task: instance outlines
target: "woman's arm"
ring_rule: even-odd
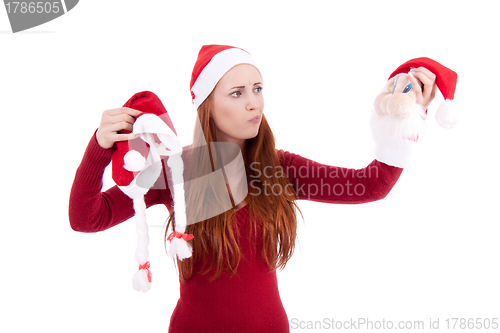
[[[128,219],[134,215],[132,200],[126,195],[116,186],[102,192],[104,170],[111,160],[114,149],[105,149],[101,147],[97,141],[95,134],[90,141],[87,147],[80,165],[77,170],[70,194],[69,207],[69,217],[71,228],[76,231],[85,232],[96,232],[104,230],[116,225]],[[170,198],[170,192],[167,185],[165,190],[157,189],[152,189],[146,194],[145,199],[147,207],[160,203],[165,203],[169,208]],[[165,178],[160,177],[162,181]]]
[[[296,192],[299,200],[300,199],[329,203],[357,204],[375,201],[385,198],[401,175],[403,169],[391,166],[375,160],[366,167],[362,169],[352,169],[326,165],[310,160],[299,155],[280,150],[278,153],[283,170]]]
[[[399,134],[409,124],[392,117],[383,117],[383,119],[372,119],[371,125],[375,141],[375,151],[376,159],[366,167],[362,169],[351,169],[325,165],[310,160],[298,155],[282,151],[277,152],[284,171],[295,190],[299,199],[303,199],[331,203],[342,203],[349,204],[370,202],[385,198],[401,175],[403,168],[409,165],[413,148],[418,138],[401,138]],[[419,67],[412,70],[409,74],[409,79],[415,88],[416,102],[424,112],[436,95],[436,75],[423,67]],[[417,113],[415,119],[409,119],[410,125],[420,124],[424,121]],[[417,78],[422,83],[423,87],[418,83]]]

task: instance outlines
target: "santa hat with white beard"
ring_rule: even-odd
[[[419,137],[425,133],[427,113],[424,106],[414,103],[408,108],[403,104],[394,104],[395,107],[404,106],[404,112],[398,116],[386,114],[384,110],[375,111],[382,95],[382,102],[385,97],[393,98],[391,92],[386,92],[389,82],[392,78],[409,73],[412,68],[425,67],[436,75],[436,85],[445,99],[436,112],[436,123],[445,128],[454,128],[458,123],[457,111],[454,106],[454,97],[457,81],[457,73],[435,61],[428,58],[415,58],[404,63],[391,73],[382,93],[376,99],[370,122],[372,134],[375,145],[375,155],[377,160],[386,164],[402,168],[410,167]]]
[[[444,100],[437,110],[435,117],[436,117],[436,121],[441,127],[448,128],[454,128],[458,123],[458,116],[456,110],[454,110],[454,98],[457,82],[457,73],[430,58],[422,57],[409,60],[401,65],[389,76],[389,80],[399,74],[408,73],[413,68],[424,67],[436,75],[436,80],[435,82],[439,90],[443,96]]]

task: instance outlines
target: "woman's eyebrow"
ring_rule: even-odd
[[[231,88],[228,90],[237,89],[243,89],[246,87],[244,86],[236,86]],[[259,85],[263,85],[262,84],[261,82],[256,82],[258,83],[254,83],[253,86]]]

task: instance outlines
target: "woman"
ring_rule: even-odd
[[[275,269],[284,267],[293,253],[296,235],[296,199],[303,199],[329,203],[363,203],[382,199],[388,194],[403,170],[375,160],[364,169],[356,170],[323,165],[291,153],[275,149],[273,135],[264,115],[263,80],[260,72],[249,54],[239,48],[217,45],[206,45],[200,50],[191,81],[191,92],[201,126],[195,128],[194,143],[227,142],[237,145],[241,150],[245,164],[248,195],[240,202],[233,202],[233,208],[218,215],[204,220],[193,220],[185,232],[193,235],[193,257],[178,262],[180,277],[180,298],[172,315],[169,328],[169,332],[289,332],[288,320],[279,295]],[[101,193],[103,171],[111,159],[115,142],[131,139],[131,134],[121,134],[123,130],[132,131],[135,119],[141,112],[127,108],[119,108],[103,112],[99,128],[90,142],[75,178],[70,199],[70,223],[74,230],[85,232],[101,231],[129,219],[134,214],[131,200],[115,187]],[[417,102],[426,109],[434,97],[434,75],[425,68],[417,68],[411,77],[417,96]],[[145,199],[148,207],[157,204],[165,204],[171,212],[168,223],[176,229],[172,212],[170,190],[150,190]],[[189,158],[188,172],[196,173],[200,166],[201,156],[193,153]],[[188,194],[186,199],[188,208],[203,204]],[[423,89],[417,84],[417,79],[423,83]]]

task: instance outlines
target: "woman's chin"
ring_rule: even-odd
[[[248,138],[246,139],[251,139],[255,138],[258,134],[259,133],[259,129],[257,127],[257,130],[250,134]]]

